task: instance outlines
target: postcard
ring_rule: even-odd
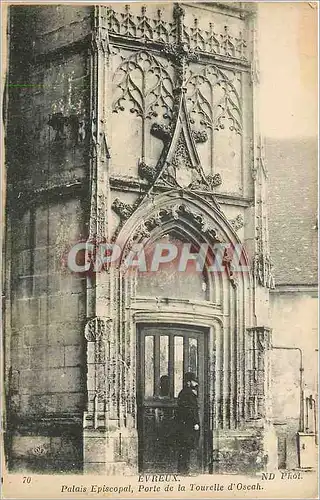
[[[62,2],[9,2],[2,5],[3,154],[2,171],[3,394],[2,473],[4,498],[318,498],[318,283],[317,278],[318,210],[317,204],[318,2]]]

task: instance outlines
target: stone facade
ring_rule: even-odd
[[[82,6],[15,6],[10,9],[10,82],[7,133],[7,209],[5,317],[6,339],[7,454],[10,468],[17,469],[99,472],[109,474],[137,473],[139,454],[137,364],[138,325],[181,325],[205,330],[208,341],[207,365],[207,454],[203,472],[251,472],[276,466],[276,440],[271,423],[270,353],[272,344],[269,314],[269,290],[274,286],[268,242],[268,221],[266,199],[266,171],[254,106],[257,89],[257,73],[255,57],[255,14],[252,4],[199,4]],[[160,240],[171,233],[191,243],[243,245],[247,273],[234,273],[227,257],[224,261],[226,272],[217,278],[208,277],[205,294],[194,280],[184,289],[165,287],[158,294],[156,281],[144,285],[138,275],[128,275],[122,263],[135,243]],[[122,248],[122,262],[102,272],[78,275],[67,269],[68,250],[78,241],[97,242],[114,241]]]

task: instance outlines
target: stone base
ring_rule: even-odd
[[[83,461],[83,470],[85,474],[123,475],[135,475],[138,471],[138,440],[136,431],[123,428],[111,428],[107,430],[84,429],[83,434]]]
[[[268,430],[264,429],[251,429],[249,430],[230,430],[216,431],[213,436],[212,449],[212,456],[209,468],[211,473],[216,474],[222,473],[243,474],[255,474],[261,471],[274,470],[273,464],[270,468],[270,463],[276,453],[276,439],[270,438]]]
[[[58,474],[73,473],[93,474],[111,476],[128,475],[138,475],[138,437],[136,429],[129,429],[125,427],[118,427],[118,422],[108,423],[107,429],[94,429],[90,428],[78,429],[72,433],[66,429],[58,435],[47,432],[36,436],[34,431],[23,433],[16,431],[11,435],[10,442],[8,449],[10,459],[8,465],[10,470],[17,472],[27,471],[35,473],[54,473]],[[277,467],[277,455],[276,436],[272,426],[262,427],[257,424],[250,429],[215,431],[212,440],[212,451],[209,456],[206,469],[208,473],[219,474],[237,473],[242,474],[255,474],[261,471],[271,471]]]
[[[10,456],[8,466],[10,471],[15,472],[28,472],[41,474],[51,473],[62,474],[71,473],[83,473],[82,442],[81,437],[65,435],[58,436],[38,435],[23,435],[16,432],[11,436]]]

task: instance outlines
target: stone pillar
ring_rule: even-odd
[[[114,409],[114,390],[112,385],[117,367],[117,356],[114,349],[114,341],[113,323],[110,318],[96,317],[89,320],[85,328],[85,335],[87,342],[87,410],[84,414],[83,429],[84,473],[90,473],[112,475],[130,474],[134,472],[129,464],[135,462],[135,457],[131,460],[130,454],[135,453],[132,437],[128,428],[120,423],[119,419],[115,418]]]
[[[270,369],[269,356],[268,352],[271,348],[271,332],[269,328],[261,326],[263,327],[248,328],[249,343],[248,348],[248,356],[249,360],[248,367],[248,380],[249,384],[248,399],[248,414],[250,420],[265,419],[269,405],[267,401],[269,398],[268,391],[270,384]]]
[[[263,326],[250,328],[247,330],[248,334],[249,347],[248,354],[249,358],[248,369],[248,380],[249,384],[248,397],[248,413],[250,425],[251,426],[261,430],[261,447],[263,454],[263,469],[274,470],[277,466],[277,444],[276,435],[273,427],[272,420],[271,387],[271,367],[272,333],[270,328]]]
[[[115,340],[113,332],[115,327],[112,319],[110,287],[110,279],[105,268],[103,267],[88,274],[87,279],[87,323],[85,329],[85,336],[87,340],[87,407],[83,417],[83,449],[84,473],[91,473],[112,474],[117,473],[114,464],[116,454],[111,421],[114,398],[110,391],[110,387],[114,381],[116,370]],[[90,51],[90,71],[91,77],[90,100],[90,118],[91,132],[90,155],[90,213],[88,241],[94,249],[93,255],[99,251],[99,245],[109,240],[108,214],[109,196],[108,162],[110,157],[107,144],[107,93],[109,44],[107,28],[105,24],[104,6],[94,6],[94,19]]]
[[[84,459],[84,473],[105,472],[105,463],[113,460],[113,453],[110,453],[107,447],[107,399],[108,401],[106,372],[108,344],[110,337],[110,332],[111,320],[107,318],[101,318],[95,317],[88,321],[85,328],[85,337],[87,341],[87,410],[84,414],[83,424],[84,432],[83,441]]]
[[[114,310],[116,317],[114,321],[110,318],[104,317],[94,317],[87,322],[85,329],[85,337],[87,341],[87,409],[84,414],[83,427],[84,473],[90,473],[112,475],[133,474],[137,473],[138,456],[137,433],[135,422],[135,388],[133,384],[134,375],[130,361],[133,357],[133,347],[135,340],[132,323],[127,320],[125,326],[118,313],[120,303],[116,299]],[[130,290],[126,289],[121,297],[127,297]],[[122,346],[118,343],[120,337]]]

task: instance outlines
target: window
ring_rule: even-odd
[[[198,377],[199,354],[198,349],[198,339],[189,332],[179,334],[165,334],[161,331],[144,335],[144,398],[157,398],[162,399],[177,398],[179,393],[183,387],[183,375],[187,372],[193,372]]]

